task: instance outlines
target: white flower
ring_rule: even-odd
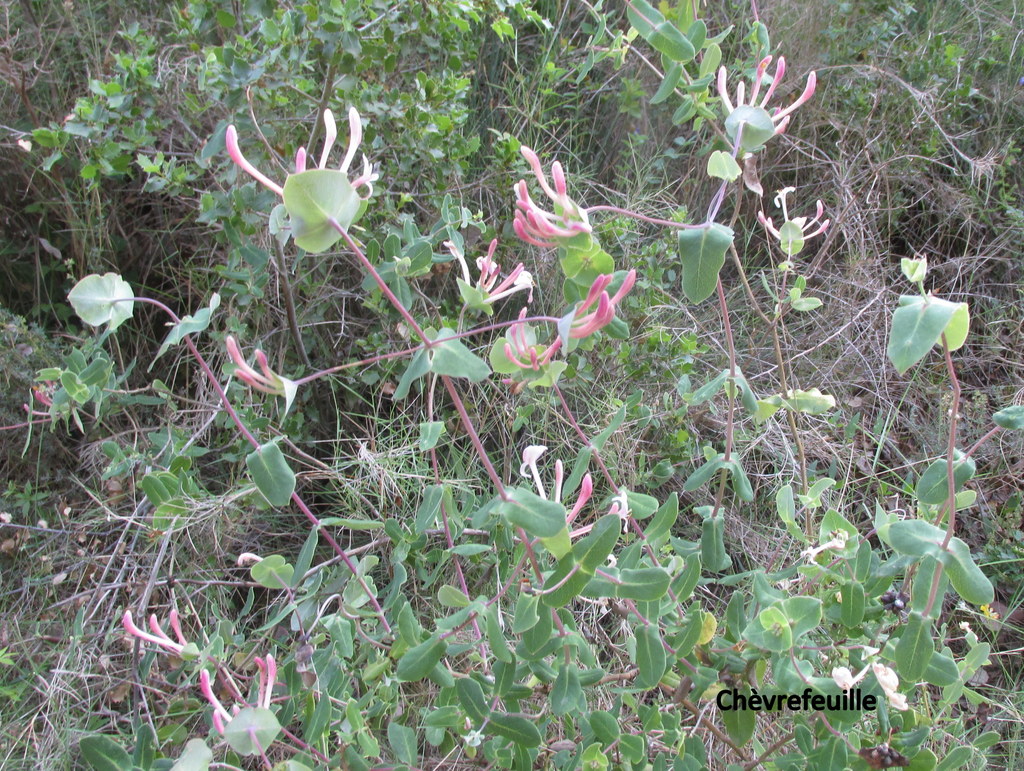
[[[543,498],[548,498],[542,484],[537,466],[537,462],[542,455],[547,451],[548,447],[539,445],[530,445],[525,448],[522,455],[523,461],[520,468],[520,474],[525,477],[532,476],[539,494]]]

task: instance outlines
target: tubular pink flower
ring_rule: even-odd
[[[265,353],[261,350],[256,350],[255,355],[262,372],[258,372],[245,360],[235,339],[230,335],[225,338],[225,343],[230,359],[236,366],[235,376],[253,388],[262,392],[274,395],[284,395],[284,385],[279,377],[271,370]]]
[[[272,692],[276,681],[277,668],[273,656],[268,654],[264,660],[256,656],[255,660],[260,672],[259,693],[257,706],[262,708],[269,709],[271,705]]]
[[[556,459],[555,464],[555,477],[554,496],[553,500],[560,502],[562,497],[562,489],[564,478],[564,465],[561,459]]]
[[[548,364],[560,348],[562,344],[561,338],[559,337],[550,345],[548,347],[539,359],[539,365],[542,366]]]
[[[636,276],[636,269],[631,269],[624,278],[620,287],[616,293],[611,299],[611,304],[614,306],[618,304],[629,292],[635,284]]]
[[[266,187],[274,192],[279,196],[283,196],[283,188],[272,181],[245,159],[240,149],[238,142],[237,131],[234,125],[229,125],[226,131],[225,140],[228,152],[233,161],[251,176]]]
[[[720,67],[717,76],[717,88],[719,96],[726,109],[726,114],[730,113],[735,109],[729,97],[727,86],[727,71],[724,65]]]
[[[301,147],[296,151],[295,164],[295,173],[298,174],[307,170],[306,164],[307,158],[305,147]]]
[[[582,339],[598,331],[609,323],[615,315],[607,293],[602,293],[598,302],[597,310],[576,321],[571,330],[569,336],[574,339]]]
[[[811,71],[808,76],[804,90],[799,98],[791,105],[787,108],[780,111],[778,109],[772,117],[773,121],[777,121],[789,115],[798,108],[808,101],[813,95],[816,89],[816,71]]]
[[[213,719],[214,725],[220,734],[223,735],[226,724],[231,721],[232,715],[227,711],[214,692],[211,685],[210,675],[208,671],[204,669],[199,674],[201,692],[214,709]]]
[[[504,348],[504,353],[507,359],[522,369],[535,369],[531,364],[520,359],[517,353],[513,348],[511,344],[506,342]]]
[[[173,641],[161,628],[154,613],[150,616],[149,624],[154,634],[148,633],[136,626],[130,610],[126,610],[122,618],[122,624],[128,633],[140,639],[167,649],[179,657],[187,644],[181,632],[176,613],[172,612],[172,619],[171,624],[181,643]]]
[[[576,502],[572,509],[567,516],[567,522],[572,522],[577,516],[592,496],[593,488],[593,481],[591,476],[588,472],[582,479],[579,495]]]
[[[531,167],[539,184],[547,196],[553,200],[560,198],[559,194],[550,186],[544,173],[542,167],[539,157],[530,147],[522,146],[519,150]]]

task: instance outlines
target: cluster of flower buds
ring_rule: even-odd
[[[519,263],[504,280],[499,283],[501,267],[493,258],[498,244],[498,239],[492,239],[486,255],[476,259],[476,265],[480,273],[475,288],[482,294],[484,303],[492,304],[517,292],[527,290],[529,293],[527,302],[532,302],[534,284],[532,274],[525,270],[523,263]],[[452,241],[445,241],[444,245],[461,266],[462,278],[466,285],[473,286],[468,265],[462,251]]]
[[[560,459],[555,460],[555,481],[553,495],[550,499],[541,478],[537,463],[540,458],[547,450],[547,446],[531,445],[523,449],[520,473],[523,477],[531,477],[540,497],[551,500],[560,502],[562,498],[562,487],[564,479],[564,466]],[[567,523],[571,523],[578,515],[591,497],[593,490],[593,481],[591,475],[587,472],[581,481],[579,494],[573,508],[567,513]]]
[[[544,350],[538,351],[538,347],[530,342],[532,335],[528,335],[528,327],[524,320],[528,309],[524,307],[520,312],[519,321],[511,326],[504,348],[506,358],[521,369],[539,372],[543,366],[548,364],[561,347],[562,341],[558,338]]]
[[[283,188],[261,172],[243,156],[239,146],[237,130],[233,125],[228,125],[225,138],[228,153],[234,162],[256,180],[279,196],[283,198]],[[349,132],[349,145],[339,170],[347,175],[362,139],[362,127],[359,113],[354,107],[350,107],[348,112]],[[326,108],[323,115],[326,135],[324,145],[316,168],[325,170],[328,157],[337,137],[336,123],[332,112]],[[362,173],[350,181],[353,189],[357,191],[361,188],[366,188],[365,194],[360,197],[365,199],[372,195],[372,183],[379,178],[364,154]],[[307,155],[305,147],[300,147],[296,154],[295,161],[295,173],[299,174],[307,170]]]
[[[177,639],[177,642],[164,632],[155,614],[151,614],[149,618],[149,624],[152,634],[146,632],[135,625],[131,611],[127,609],[122,618],[122,623],[126,631],[131,635],[141,640],[152,643],[164,648],[175,655],[180,657],[188,643],[183,635],[178,614],[174,609],[169,612],[169,624]]]
[[[746,84],[741,80],[736,89],[735,103],[730,97],[727,86],[727,69],[723,66],[718,70],[717,90],[728,115],[737,108],[745,106],[756,107],[768,111],[768,104],[782,80],[785,72],[785,59],[780,57],[770,84],[762,97],[761,94],[762,82],[773,57],[770,55],[763,58],[756,67],[753,82],[748,100],[746,93]],[[774,135],[780,135],[786,130],[793,112],[813,96],[816,86],[816,74],[813,70],[808,76],[804,90],[798,99],[786,109],[776,108],[769,115],[774,126]]]
[[[200,689],[204,696],[214,709],[212,718],[214,726],[220,734],[224,735],[227,724],[242,710],[238,704],[233,705],[231,713],[226,709],[214,692],[212,687],[210,673],[205,669],[200,672]],[[271,704],[272,692],[276,682],[277,666],[272,655],[268,654],[265,659],[256,656],[255,661],[259,670],[259,687],[256,708],[270,709]]]
[[[592,229],[585,211],[568,196],[565,175],[560,163],[556,161],[552,166],[552,177],[554,187],[549,183],[536,153],[530,148],[523,146],[520,151],[530,165],[543,191],[554,204],[554,212],[545,211],[531,199],[525,180],[520,180],[514,187],[517,198],[513,227],[519,238],[536,246],[550,248],[558,246],[559,240],[572,238],[582,233],[591,233]]]
[[[900,613],[905,610],[911,598],[905,593],[890,589],[879,597],[879,601],[885,610],[895,613]]]
[[[788,213],[787,196],[797,189],[793,187],[785,187],[777,193],[774,202],[777,207],[781,208],[784,222],[781,228],[776,228],[772,218],[766,217],[763,211],[759,211],[757,216],[759,221],[771,235],[780,240],[785,251],[791,256],[801,250],[805,241],[824,233],[831,223],[830,219],[821,220],[824,213],[824,207],[821,200],[816,201],[816,214],[810,221],[807,217],[797,217],[791,218]],[[786,229],[793,225],[798,232],[786,233]]]
[[[236,340],[231,336],[226,336],[225,343],[231,361],[236,365],[235,375],[254,389],[273,395],[286,396],[286,381],[270,369],[266,354],[261,350],[256,350],[255,355],[261,371],[258,371],[247,362],[241,352]]]
[[[873,769],[885,769],[897,767],[910,767],[910,760],[899,752],[891,748],[886,742],[875,747],[858,749],[858,755]]]
[[[587,296],[578,307],[570,332],[569,338],[580,339],[587,337],[606,326],[614,319],[617,304],[627,295],[635,283],[636,273],[634,268],[628,272],[615,295],[610,297],[606,291],[613,279],[612,274],[604,274],[597,277],[591,287]]]

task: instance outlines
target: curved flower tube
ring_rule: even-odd
[[[269,394],[281,396],[286,395],[285,385],[283,379],[271,370],[265,353],[261,350],[256,350],[255,355],[261,371],[257,371],[245,359],[235,339],[230,335],[225,338],[225,344],[231,360],[236,366],[235,376],[255,389]]]
[[[178,641],[173,640],[163,631],[155,614],[150,615],[149,624],[152,634],[148,633],[141,629],[135,624],[130,610],[126,610],[122,618],[122,624],[127,632],[141,640],[158,645],[180,657],[188,642],[183,635],[177,611],[171,610],[169,616],[170,625]]]
[[[613,297],[609,297],[606,290],[614,277],[609,274],[601,275],[596,278],[587,296],[577,309],[577,317],[573,323],[569,336],[574,339],[582,339],[605,327],[614,319],[616,306],[632,288],[636,279],[636,269],[629,271],[618,290]],[[596,302],[597,306],[595,310],[587,312]]]
[[[241,168],[256,180],[279,196],[283,198],[283,188],[257,169],[254,165],[245,158],[240,149],[237,130],[234,125],[229,125],[226,130],[225,141],[229,156]],[[342,173],[348,174],[350,166],[362,140],[362,127],[359,113],[354,107],[350,107],[348,112],[349,130],[349,143],[342,163],[339,169]],[[323,116],[325,128],[325,139],[317,167],[325,170],[328,157],[337,137],[337,127],[332,111],[325,108]],[[359,196],[365,200],[373,193],[372,183],[380,177],[373,171],[372,166],[364,154],[362,172],[354,179],[350,179],[353,189],[366,188],[365,195]],[[295,159],[295,173],[300,174],[307,170],[307,153],[305,147],[299,147]]]

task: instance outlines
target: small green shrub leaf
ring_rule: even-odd
[[[287,562],[282,555],[271,555],[252,565],[250,573],[254,581],[263,586],[270,589],[281,589],[290,587],[294,572],[293,566]]]
[[[418,442],[418,446],[421,452],[425,452],[432,449],[436,446],[439,439],[446,431],[445,424],[440,421],[432,421],[430,422],[424,422],[419,424],[420,430],[420,434]]]
[[[535,723],[522,716],[500,713],[493,713],[490,717],[490,725],[497,734],[527,749],[538,747],[542,740],[541,734]]]
[[[464,677],[456,680],[455,689],[459,702],[468,717],[479,727],[489,716],[491,711],[481,685],[474,679],[470,677]]]
[[[943,458],[932,462],[919,479],[915,491],[920,503],[936,505],[944,503],[948,500],[948,460]],[[976,469],[975,461],[970,457],[966,457],[958,449],[954,454],[953,472],[954,482],[954,493],[961,488],[970,479],[974,476]]]
[[[636,628],[636,662],[639,672],[635,682],[636,687],[647,689],[656,687],[664,674],[667,664],[666,652],[656,624],[646,624]]]
[[[747,152],[757,152],[775,133],[775,126],[768,112],[761,108],[748,105],[740,105],[733,110],[725,120],[725,130],[728,138],[735,143],[737,132],[742,124],[741,149]]]
[[[993,419],[996,425],[1008,430],[1020,430],[1024,429],[1024,405],[1014,405],[1003,409],[994,414]]]
[[[916,682],[922,678],[934,653],[934,645],[932,639],[931,621],[926,620],[919,612],[912,612],[896,645],[893,656],[897,667],[897,672],[902,680],[910,682]]]
[[[616,597],[651,602],[658,600],[666,594],[670,580],[669,574],[662,568],[653,567],[649,568],[629,569],[621,570],[619,576],[621,583],[616,586]]]
[[[172,327],[153,360],[154,363],[161,356],[172,346],[177,344],[186,336],[200,333],[206,330],[211,322],[212,316],[220,304],[220,296],[217,292],[211,296],[209,306],[200,310],[196,314],[186,316],[177,324]],[[151,363],[150,368],[151,371],[153,364]]]
[[[550,696],[552,711],[557,715],[566,715],[572,713],[581,713],[586,711],[586,703],[577,668],[575,663],[564,663],[559,668]]]
[[[441,661],[447,647],[446,642],[436,635],[406,651],[399,661],[395,671],[395,676],[398,680],[407,682],[421,680],[430,674],[436,664]]]
[[[725,180],[732,182],[741,177],[742,171],[739,165],[730,153],[718,150],[711,153],[708,158],[707,167],[707,172],[710,177]]]
[[[288,504],[295,489],[296,479],[283,454],[276,442],[272,441],[264,444],[246,456],[246,466],[257,488],[271,505],[281,507]]]
[[[297,246],[311,253],[326,251],[343,237],[329,222],[333,219],[345,230],[349,229],[359,213],[361,202],[345,173],[330,169],[314,169],[288,176],[283,189],[283,202],[291,218],[291,229]]]
[[[224,738],[234,751],[246,756],[258,754],[268,749],[277,738],[282,729],[274,713],[265,708],[245,707],[230,720],[225,729]]]
[[[92,326],[98,326],[107,323],[112,332],[133,315],[134,293],[130,285],[118,275],[112,272],[102,275],[95,275],[86,276],[77,283],[68,294],[68,299],[77,314],[83,321]]]
[[[487,378],[491,373],[491,369],[485,361],[473,353],[459,340],[454,338],[455,333],[450,329],[442,328],[434,340],[442,340],[430,349],[430,371],[440,375],[466,378],[473,382],[479,382]]]
[[[698,228],[681,230],[678,237],[678,243],[682,274],[682,289],[687,299],[692,303],[701,303],[714,293],[721,268],[724,264],[726,252],[733,243],[733,230],[717,222]]]
[[[596,569],[603,565],[617,542],[620,531],[621,521],[617,515],[609,514],[604,516],[595,523],[590,533],[576,543],[572,550],[575,561],[580,565],[581,572],[592,575]]]
[[[949,541],[948,550],[953,559],[946,563],[947,574],[953,588],[967,602],[978,607],[994,601],[994,588],[990,580],[972,558],[969,546],[962,539],[954,537]]]
[[[894,312],[887,355],[899,373],[903,374],[924,357],[941,338],[943,333],[947,332],[947,342],[951,351],[959,348],[966,339],[969,323],[968,309],[966,303],[954,303],[934,297],[902,296],[900,300],[900,307]]]
[[[497,512],[515,526],[521,527],[532,536],[543,538],[553,538],[566,528],[566,511],[564,506],[557,502],[544,499],[524,488],[512,488],[507,491],[512,500],[501,502],[497,507]]]
[[[171,767],[171,771],[208,771],[209,767],[213,760],[213,753],[203,740],[195,738],[188,741],[183,752]]]
[[[79,748],[83,757],[95,771],[131,771],[133,764],[132,760],[127,751],[109,737],[102,735],[93,735],[82,738],[79,744]]]
[[[387,734],[388,742],[398,759],[403,763],[411,765],[415,764],[418,759],[416,731],[393,720],[388,723]]]

